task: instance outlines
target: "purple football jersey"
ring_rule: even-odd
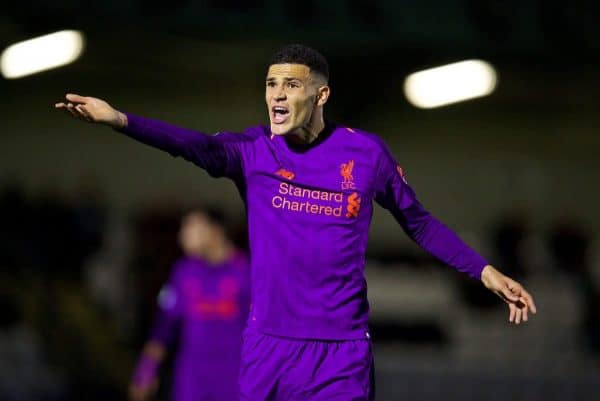
[[[368,334],[368,315],[367,286],[364,273],[365,253],[374,200],[389,211],[408,235],[424,249],[452,267],[478,280],[487,262],[449,229],[425,210],[404,178],[403,171],[381,139],[373,134],[328,122],[316,141],[308,145],[293,144],[283,136],[273,136],[267,126],[250,127],[242,133],[221,133],[209,135],[157,121],[128,114],[128,126],[120,131],[140,141],[191,161],[215,177],[228,177],[235,182],[246,205],[250,240],[252,280],[252,306],[248,323],[262,333],[292,338],[347,340],[365,338]]]
[[[193,257],[184,257],[175,263],[170,279],[163,287],[159,295],[159,307],[155,323],[151,330],[149,340],[157,341],[168,347],[177,341],[177,351],[174,361],[173,384],[172,389],[174,401],[193,401],[201,399],[237,400],[238,374],[241,355],[242,332],[248,316],[250,295],[249,270],[249,263],[245,255],[237,251],[228,260],[217,266]]]

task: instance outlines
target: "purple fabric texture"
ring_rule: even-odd
[[[194,401],[207,400],[232,401],[237,400],[242,333],[248,315],[250,294],[249,281],[249,263],[243,253],[237,252],[230,259],[221,265],[215,266],[197,258],[185,257],[175,264],[170,278],[159,294],[159,310],[148,339],[162,343],[167,348],[177,342],[177,351],[174,360],[172,401]]]
[[[240,401],[374,401],[374,377],[372,348],[370,339],[338,341],[303,340],[265,335],[250,327],[244,331],[241,372],[240,377]]]
[[[163,122],[128,114],[129,125],[122,132],[137,140],[193,162],[215,177],[226,176],[235,182],[246,205],[250,240],[252,272],[252,306],[248,323],[262,333],[291,338],[336,340],[364,339],[368,332],[368,315],[367,286],[364,274],[365,254],[374,201],[389,210],[409,237],[430,253],[457,270],[479,280],[486,261],[468,246],[454,233],[425,210],[404,177],[404,172],[381,140],[374,134],[329,123],[313,144],[304,146],[293,145],[283,136],[272,136],[268,127],[260,126],[246,129],[243,133],[222,133],[211,135],[176,127]]]

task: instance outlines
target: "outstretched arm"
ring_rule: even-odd
[[[226,176],[233,179],[241,178],[242,172],[242,145],[250,138],[244,134],[223,133],[218,135],[208,135],[197,131],[179,127],[160,121],[134,115],[117,110],[101,99],[73,94],[66,94],[66,102],[57,103],[55,107],[73,117],[83,121],[106,125],[143,143],[165,151],[175,157],[180,156],[206,170],[210,174],[215,177]]]
[[[510,306],[509,321],[518,324],[529,319],[529,312],[536,314],[536,307],[532,297],[519,283],[501,273],[460,239],[455,233],[434,217],[419,203],[414,192],[406,181],[403,171],[397,164],[385,146],[384,151],[379,161],[379,167],[378,176],[380,180],[377,187],[376,198],[377,202],[390,211],[410,238],[416,242],[424,249],[442,261],[460,271],[469,275],[473,278],[481,281],[489,289],[501,297]]]

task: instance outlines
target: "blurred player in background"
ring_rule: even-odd
[[[238,380],[242,335],[249,308],[249,262],[245,254],[232,244],[225,231],[223,215],[216,210],[195,208],[189,211],[182,217],[179,240],[184,256],[174,263],[170,278],[159,294],[159,307],[155,322],[135,369],[129,391],[131,401],[147,401],[158,389],[159,368],[170,350],[177,349],[174,361],[171,401],[234,401],[238,399]]]
[[[66,103],[58,103],[55,107],[85,121],[105,124],[137,140],[193,162],[215,177],[228,177],[235,183],[246,205],[252,268],[252,307],[244,337],[240,378],[241,399],[245,401],[359,401],[374,400],[373,359],[368,323],[369,309],[364,271],[366,247],[374,200],[389,211],[411,239],[443,262],[481,282],[508,303],[510,321],[519,324],[536,311],[533,299],[522,286],[493,267],[422,206],[406,180],[404,172],[382,140],[373,134],[324,120],[324,107],[330,95],[328,63],[318,51],[302,45],[289,45],[276,52],[268,66],[264,93],[271,125],[248,128],[242,133],[222,132],[216,135],[209,135],[116,110],[101,99],[68,94]],[[376,102],[381,77],[373,76],[373,98],[355,100],[361,102]]]

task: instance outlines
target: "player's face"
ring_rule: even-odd
[[[204,253],[210,241],[213,231],[212,226],[206,216],[199,212],[191,212],[183,218],[179,234],[179,239],[181,247],[184,253],[189,255],[190,254],[200,255]]]
[[[266,101],[270,119],[271,133],[278,135],[292,133],[307,127],[310,123],[313,112],[317,105],[316,100],[319,86],[311,73],[309,67],[301,64],[275,64],[270,66],[266,80]]]

